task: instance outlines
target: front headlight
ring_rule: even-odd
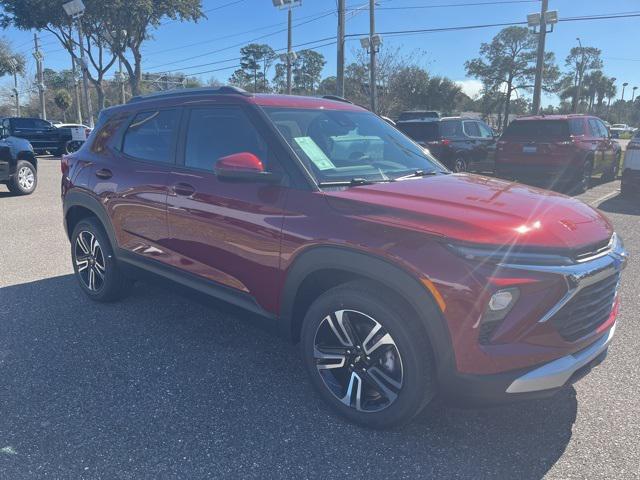
[[[523,265],[532,265],[555,266],[570,265],[574,263],[572,259],[568,256],[541,252],[540,250],[526,249],[512,245],[502,246],[474,246],[455,244],[448,244],[449,249],[458,255],[468,260],[498,264]]]

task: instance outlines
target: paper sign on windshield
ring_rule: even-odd
[[[296,137],[294,139],[299,146],[320,171],[337,168],[335,166],[322,150],[311,137]]]

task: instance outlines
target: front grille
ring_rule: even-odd
[[[552,322],[565,340],[573,342],[591,333],[608,319],[612,311],[620,275],[617,273],[583,289],[573,298],[553,317]]]

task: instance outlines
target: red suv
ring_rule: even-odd
[[[70,238],[73,266],[81,288],[94,301],[112,301],[125,294],[139,269],[158,274],[276,321],[283,334],[301,343],[303,362],[318,393],[340,413],[357,423],[386,428],[410,420],[438,394],[456,401],[493,402],[550,395],[601,361],[613,336],[618,308],[618,285],[627,254],[607,218],[578,200],[512,183],[466,174],[451,174],[418,145],[372,113],[346,102],[314,98],[251,94],[228,87],[150,95],[104,111],[87,144],[61,161],[64,224]]]
[[[576,192],[582,192],[589,188],[593,175],[601,175],[604,180],[612,180],[616,178],[620,167],[621,149],[618,143],[613,141],[607,127],[599,118],[581,115],[556,115],[552,116],[542,116],[522,117],[512,121],[498,142],[496,157],[496,174],[504,178],[513,178],[529,182],[542,182],[548,184],[574,187]]]

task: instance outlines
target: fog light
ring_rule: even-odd
[[[506,309],[512,304],[514,297],[512,291],[508,290],[502,290],[495,293],[491,298],[489,304],[489,309],[493,311],[501,311]]]
[[[519,288],[515,288],[502,289],[493,294],[490,299],[482,319],[482,323],[501,321],[508,315],[519,298],[520,294]]]

